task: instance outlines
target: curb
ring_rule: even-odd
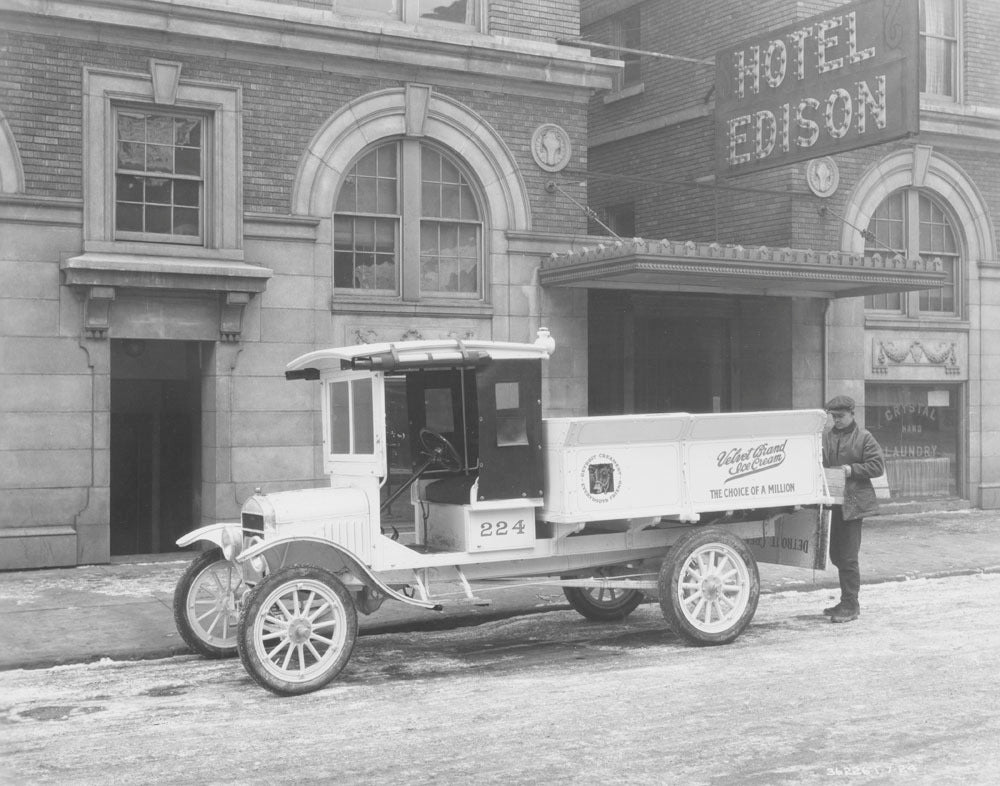
[[[494,612],[483,612],[473,615],[458,612],[452,615],[411,620],[404,620],[375,625],[358,633],[360,637],[409,632],[437,632],[472,626],[524,616],[571,610],[569,603],[555,603],[539,607],[498,610]],[[35,670],[63,666],[96,663],[106,660],[113,662],[130,662],[188,656],[201,659],[184,645],[171,645],[129,654],[87,656],[78,658],[49,658],[13,663],[0,667],[0,672],[16,670]],[[923,573],[897,574],[877,577],[864,582],[862,586],[890,583],[898,583],[923,579],[940,579],[964,576],[1000,574],[1000,564],[978,568],[960,568]],[[840,585],[835,579],[816,583],[797,583],[778,588],[770,587],[761,589],[761,596],[787,592],[805,592],[836,588]],[[652,599],[646,603],[657,603]]]

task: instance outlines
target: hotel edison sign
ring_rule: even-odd
[[[716,54],[715,121],[717,175],[725,177],[747,173],[897,139],[917,132],[919,103],[918,82],[918,23],[917,0],[867,0],[834,8],[828,12],[726,47]]]

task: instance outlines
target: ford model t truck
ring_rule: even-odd
[[[329,683],[346,665],[357,637],[357,613],[371,614],[387,599],[435,611],[455,602],[477,602],[490,583],[507,578],[561,585],[570,604],[585,617],[602,620],[624,619],[648,595],[657,598],[670,629],[692,644],[720,644],[734,641],[751,621],[759,598],[758,560],[824,569],[829,496],[821,461],[821,433],[827,416],[820,410],[694,415],[679,413],[543,419],[542,414],[542,365],[555,348],[544,328],[534,343],[426,340],[325,349],[301,356],[287,366],[287,379],[313,381],[320,389],[325,487],[253,495],[242,506],[241,521],[204,527],[177,541],[182,547],[202,540],[209,544],[179,580],[174,603],[177,626],[189,646],[216,658],[237,652],[253,680],[279,695],[305,693]],[[411,505],[414,537],[404,543],[384,515],[389,505]]]

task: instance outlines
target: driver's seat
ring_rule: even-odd
[[[433,481],[425,487],[423,494],[425,500],[431,502],[462,505],[474,503],[473,492],[478,476],[474,474],[464,474],[445,477]]]

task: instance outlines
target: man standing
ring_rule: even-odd
[[[823,610],[835,624],[856,620],[861,613],[858,598],[860,584],[859,555],[863,517],[876,511],[878,506],[871,479],[882,475],[886,469],[881,448],[871,434],[856,423],[854,415],[855,403],[851,397],[837,395],[826,404],[826,409],[833,419],[833,427],[823,434],[823,467],[842,468],[845,475],[845,483],[843,505],[833,505],[830,535],[830,559],[838,567],[841,592],[840,603]]]

